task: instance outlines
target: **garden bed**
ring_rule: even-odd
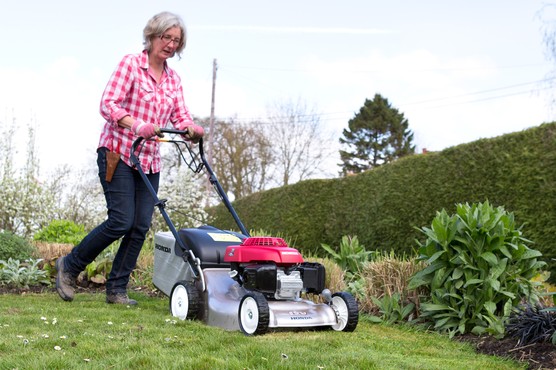
[[[509,338],[497,339],[491,336],[478,336],[470,334],[454,337],[458,340],[471,343],[475,348],[477,352],[490,355],[495,355],[504,358],[510,358],[519,361],[529,363],[529,369],[556,369],[556,345],[549,343],[535,343],[524,346],[518,346],[517,339]]]

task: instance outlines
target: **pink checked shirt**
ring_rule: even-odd
[[[181,80],[177,73],[166,65],[165,70],[159,84],[149,73],[148,55],[145,50],[141,54],[127,55],[123,58],[109,80],[102,97],[100,107],[100,113],[106,120],[100,138],[98,147],[107,147],[110,151],[120,153],[122,160],[131,167],[130,154],[131,146],[137,137],[132,130],[118,126],[118,121],[127,115],[135,119],[165,127],[170,123],[178,130],[183,130],[194,123],[184,102]],[[144,145],[139,156],[140,164],[145,173],[159,173],[161,168],[161,160],[158,141],[148,140]]]

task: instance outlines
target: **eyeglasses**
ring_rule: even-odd
[[[179,47],[181,40],[180,38],[172,38],[172,36],[165,34],[166,35],[161,35],[159,36],[162,41],[166,44],[168,44],[171,42],[172,42]]]

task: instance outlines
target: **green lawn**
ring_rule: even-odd
[[[73,302],[63,302],[54,292],[44,294],[0,295],[0,369],[268,369],[523,369],[524,365],[490,356],[476,354],[471,346],[434,333],[426,333],[402,327],[390,327],[371,323],[363,317],[354,333],[335,332],[331,330],[317,331],[289,331],[271,332],[262,336],[248,337],[239,332],[230,332],[207,326],[200,322],[176,321],[168,314],[168,300],[137,294],[130,295],[139,301],[139,307],[106,305],[104,294],[78,294]]]

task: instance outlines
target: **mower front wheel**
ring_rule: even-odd
[[[247,335],[259,335],[267,332],[269,325],[269,306],[264,295],[259,292],[249,292],[243,296],[240,303],[238,313],[238,318],[241,331]]]
[[[181,320],[197,318],[200,306],[200,300],[201,298],[199,292],[192,282],[184,281],[179,281],[174,286],[171,291],[169,307],[171,315],[180,319]]]
[[[359,314],[357,301],[355,299],[349,292],[337,292],[332,295],[331,307],[336,311],[337,320],[337,324],[333,325],[332,328],[337,331],[343,331],[350,332],[354,331],[358,323]]]

